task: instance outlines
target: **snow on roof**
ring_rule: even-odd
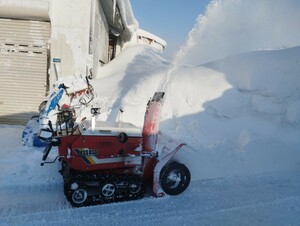
[[[136,33],[138,37],[138,41],[139,43],[142,42],[149,44],[151,46],[155,47],[156,49],[163,50],[166,48],[167,44],[167,42],[159,37],[153,34],[142,29],[138,29],[136,32]]]
[[[167,45],[166,41],[165,41],[159,37],[151,33],[139,28],[139,26],[138,22],[134,16],[134,14],[129,0],[116,0],[121,14],[122,16],[124,28],[125,29],[124,33],[130,37],[131,41],[140,43],[142,42],[147,44],[159,50],[164,50]]]

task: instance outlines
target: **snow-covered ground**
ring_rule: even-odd
[[[0,225],[155,225],[299,225],[300,219],[300,86],[300,42],[292,37],[300,37],[293,25],[298,23],[298,14],[294,14],[295,9],[299,9],[299,1],[286,0],[275,11],[277,16],[281,15],[289,9],[294,8],[278,25],[288,24],[294,35],[289,35],[284,29],[275,40],[271,39],[278,30],[278,26],[268,27],[268,33],[257,32],[256,36],[252,33],[249,44],[245,37],[240,35],[239,25],[232,22],[244,15],[250,15],[255,5],[244,5],[242,1],[214,1],[204,16],[200,17],[186,44],[172,61],[166,60],[157,52],[149,47],[141,45],[128,46],[117,58],[99,70],[99,78],[90,81],[98,97],[93,104],[102,108],[99,119],[113,121],[117,120],[120,106],[124,111],[122,119],[141,127],[147,101],[155,91],[166,91],[166,97],[161,120],[161,131],[188,144],[176,157],[187,165],[192,175],[191,185],[182,195],[172,197],[156,198],[149,196],[142,200],[74,209],[67,202],[63,194],[62,180],[58,172],[59,164],[57,163],[41,167],[42,148],[22,146],[20,137],[24,127],[0,125]],[[255,24],[265,31],[266,21],[272,21],[274,14],[268,13],[274,1],[264,1],[264,9],[253,16],[260,18],[260,22],[242,29],[244,33],[253,32]],[[225,40],[217,39],[219,53],[210,43],[210,37],[219,37],[211,31],[220,31]],[[225,46],[232,37],[237,45]],[[226,38],[218,27],[226,27]],[[50,157],[54,157],[57,153],[53,150]],[[250,2],[263,4],[259,0]]]
[[[19,135],[24,127],[20,126],[8,126],[0,125],[1,143],[1,167],[0,176],[1,180],[0,191],[0,215],[1,225],[281,225],[299,225],[300,219],[300,170],[257,174],[245,176],[200,180],[194,180],[186,192],[180,195],[161,198],[155,198],[148,196],[141,200],[97,206],[78,208],[72,208],[66,200],[63,194],[63,185],[60,177],[57,172],[58,164],[54,164],[43,167],[39,165],[42,151],[35,148],[22,147]]]

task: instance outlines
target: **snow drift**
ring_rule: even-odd
[[[191,169],[194,180],[206,178],[231,176],[294,169],[299,167],[300,106],[299,99],[300,77],[300,47],[277,50],[256,51],[240,54],[198,66],[178,66],[159,58],[156,52],[148,48],[140,47],[129,48],[120,56],[119,61],[124,63],[131,55],[131,61],[124,65],[122,73],[118,73],[105,79],[98,79],[93,81],[99,96],[99,105],[106,106],[106,110],[103,109],[102,119],[113,121],[117,119],[118,110],[121,105],[124,111],[122,120],[132,122],[138,126],[142,127],[145,102],[154,91],[166,91],[166,99],[163,109],[161,123],[161,130],[165,133],[188,144],[185,150],[179,153],[178,158],[186,163]]]
[[[300,106],[299,100],[300,74],[300,46],[289,49],[251,52],[229,57],[224,59],[200,66],[187,66],[174,69],[172,79],[167,86],[166,91],[169,95],[164,108],[166,114],[162,129],[179,139],[185,140],[192,149],[186,153],[180,153],[182,158],[186,158],[194,172],[194,178],[205,178],[231,176],[292,169],[298,168],[300,154],[299,150]]]

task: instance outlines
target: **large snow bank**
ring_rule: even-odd
[[[187,159],[194,173],[194,178],[202,178],[219,177],[273,171],[278,171],[299,168],[300,158],[299,142],[300,132],[300,91],[300,47],[289,49],[251,52],[230,57],[200,66],[193,66],[179,67],[172,72],[172,79],[166,87],[167,99],[164,108],[164,119],[162,123],[162,130],[188,143],[190,151],[180,153],[180,158]]]
[[[124,112],[122,117],[124,121],[131,122],[138,126],[142,127],[145,108],[147,100],[156,91],[166,91],[166,97],[161,120],[161,130],[165,133],[187,143],[187,147],[177,156],[190,167],[194,180],[205,178],[220,177],[286,170],[299,168],[300,154],[298,148],[300,144],[300,104],[299,100],[300,94],[300,47],[276,50],[256,51],[240,54],[199,66],[180,66],[162,59],[157,51],[141,46],[132,47],[126,49],[115,62],[118,67],[112,63],[103,68],[103,72],[107,72],[108,77],[91,81],[98,95],[98,105],[102,107],[102,114],[99,118],[105,120],[113,121],[117,120],[119,107],[123,108]],[[115,70],[108,70],[111,66]]]
[[[297,0],[278,0],[275,2],[272,0],[253,0],[249,1],[241,0],[214,0],[208,6],[205,15],[200,15],[194,28],[190,33],[187,43],[184,45],[177,55],[177,62],[193,64],[200,64],[205,63],[239,53],[262,49],[271,49],[284,47],[292,47],[300,44],[300,33],[299,26],[300,16],[299,12],[300,2]]]

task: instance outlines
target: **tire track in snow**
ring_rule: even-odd
[[[68,225],[72,223],[90,225],[100,224],[117,225],[152,225],[156,224],[163,225],[199,225],[199,223],[208,224],[222,220],[222,217],[235,220],[237,224],[250,225],[257,224],[261,221],[267,224],[274,223],[274,219],[280,220],[283,212],[288,218],[287,222],[293,222],[299,219],[300,205],[300,180],[297,176],[299,172],[291,174],[287,173],[253,176],[237,178],[216,179],[192,182],[187,191],[178,196],[170,196],[162,198],[145,198],[141,200],[80,208],[70,208],[68,204],[63,202],[64,198],[63,196],[50,203],[43,202],[37,203],[40,207],[34,206],[30,211],[30,205],[21,213],[16,209],[11,210],[16,214],[3,217],[1,220],[4,224],[28,222],[32,225]],[[239,216],[249,217],[249,223],[242,218]],[[49,198],[53,194],[48,194]],[[45,208],[48,204],[49,209]],[[276,214],[280,217],[277,219]],[[55,192],[58,194],[59,190]]]

